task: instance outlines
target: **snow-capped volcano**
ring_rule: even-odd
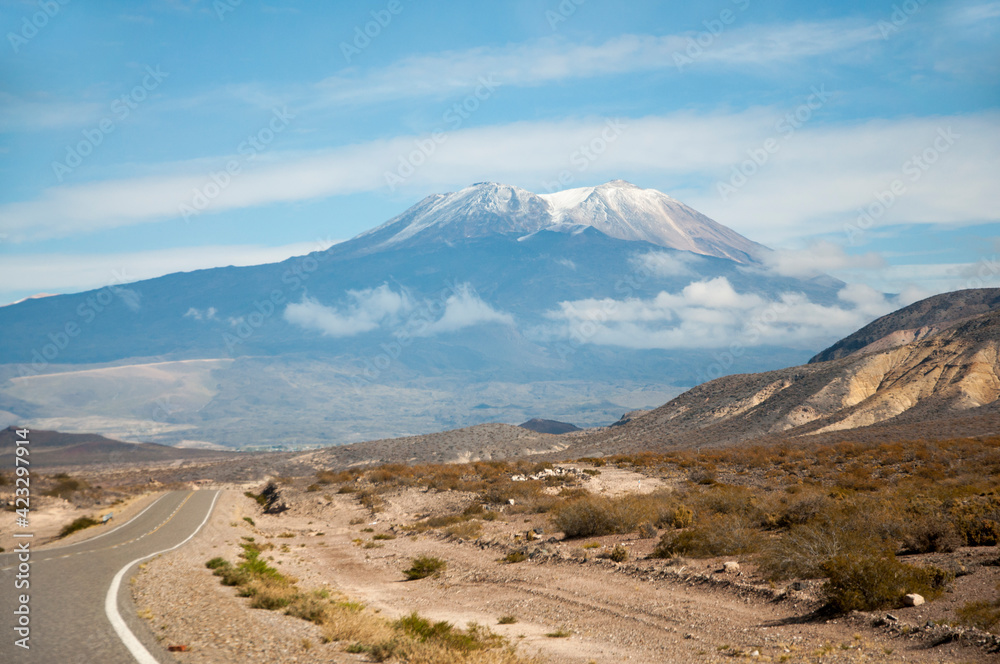
[[[501,234],[529,235],[543,230],[566,232],[590,227],[612,238],[628,241],[643,241],[669,248],[728,259],[743,263],[754,262],[766,248],[748,239],[667,195],[654,189],[643,189],[625,181],[615,180],[599,186],[578,188],[540,195],[515,186],[493,183],[478,183],[454,193],[431,195],[401,214],[382,225],[356,237],[371,249],[385,248],[409,241],[438,241],[450,243],[464,239]]]

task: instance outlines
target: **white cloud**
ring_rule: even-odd
[[[839,295],[845,306],[815,304],[801,293],[787,292],[774,301],[751,293],[738,293],[724,276],[713,279],[693,282],[676,294],[662,292],[649,299],[630,298],[625,300],[592,299],[561,303],[558,309],[547,314],[555,323],[535,332],[543,339],[566,339],[576,343],[651,349],[749,347],[763,345],[786,345],[805,348],[832,341],[899,307],[899,301],[887,299],[866,286],[847,286]]]
[[[378,288],[347,292],[350,302],[341,308],[325,306],[312,299],[306,299],[301,303],[288,305],[284,313],[285,320],[307,329],[317,330],[328,336],[338,337],[351,336],[378,329],[411,337],[424,337],[453,332],[480,324],[494,323],[513,325],[515,320],[509,313],[498,311],[480,298],[468,283],[456,285],[445,300],[435,305],[430,301],[417,302],[406,292],[397,293],[384,284]],[[432,320],[429,312],[441,310],[440,316]]]
[[[514,325],[514,319],[509,313],[498,311],[482,300],[468,284],[463,284],[446,300],[443,315],[437,320],[427,325],[420,330],[419,336],[430,336],[442,333],[454,332],[471,326],[489,323],[497,323],[507,325]]]
[[[699,260],[694,254],[677,252],[671,253],[663,251],[651,251],[646,253],[633,256],[629,261],[633,268],[640,272],[646,272],[655,277],[665,277],[680,276],[691,274],[690,264]]]
[[[277,262],[291,257],[325,249],[333,243],[328,240],[271,247],[256,245],[216,245],[106,254],[5,254],[0,262],[0,299],[10,301],[38,292],[75,292],[158,277],[171,273],[225,266],[243,266]]]
[[[801,278],[808,278],[843,269],[876,269],[885,266],[885,260],[873,251],[862,255],[848,255],[842,246],[826,240],[811,243],[807,248],[797,250],[779,249],[765,254],[760,257],[771,272],[780,275]]]
[[[376,329],[385,322],[398,321],[399,317],[412,309],[412,303],[406,294],[393,292],[387,285],[383,284],[377,288],[346,292],[350,301],[344,308],[326,307],[310,297],[299,303],[288,304],[284,312],[284,318],[289,322],[304,328],[319,331],[325,336],[338,337],[351,336]]]
[[[203,310],[192,307],[182,316],[185,318],[192,318],[199,321],[204,320],[215,320],[217,316],[217,309],[213,307],[208,307],[207,309]]]

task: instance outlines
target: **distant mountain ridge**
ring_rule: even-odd
[[[31,464],[36,467],[48,467],[68,465],[102,465],[114,466],[184,460],[198,460],[233,456],[232,452],[171,447],[152,443],[128,443],[92,434],[78,434],[32,429],[29,436],[31,447]],[[16,441],[21,439],[15,432],[14,426],[0,430],[0,451],[4,452],[6,458],[13,460],[13,450]]]
[[[961,290],[937,295],[920,301],[878,319],[834,344],[812,358],[809,363],[838,359],[854,353],[861,353],[887,349],[933,336],[973,316],[1000,309],[1000,289],[984,289]]]
[[[522,428],[530,430],[539,433],[559,435],[577,431],[581,431],[580,427],[570,423],[563,422],[545,419],[534,418],[519,425]]]

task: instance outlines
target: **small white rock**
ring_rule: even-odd
[[[904,596],[903,601],[904,605],[909,606],[918,606],[923,605],[925,601],[924,597],[919,594],[912,593]]]

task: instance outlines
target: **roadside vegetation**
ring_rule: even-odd
[[[76,532],[99,524],[100,522],[88,516],[83,516],[76,519],[62,528],[59,533],[58,538],[64,538]]]
[[[347,653],[364,653],[373,662],[403,661],[415,664],[536,664],[538,660],[520,656],[508,641],[486,627],[473,623],[461,628],[444,621],[431,621],[414,612],[395,621],[388,620],[366,609],[364,605],[333,595],[326,590],[304,591],[298,587],[294,578],[282,574],[261,556],[272,544],[259,544],[251,537],[245,537],[241,546],[240,561],[234,564],[221,557],[213,558],[205,563],[224,585],[235,587],[240,596],[250,598],[250,607],[268,610],[279,610],[288,615],[312,622],[322,627],[324,641],[341,643]],[[424,577],[444,570],[444,563],[437,558],[414,559],[412,569],[418,569]]]
[[[899,606],[905,593],[919,593],[930,601],[945,591],[961,571],[960,566],[941,568],[907,559],[914,554],[949,553],[960,547],[996,546],[1000,539],[1000,438],[882,443],[784,444],[694,452],[645,453],[576,460],[594,468],[617,467],[664,479],[676,489],[614,497],[589,494],[578,476],[568,475],[513,481],[515,475],[530,476],[553,466],[549,463],[488,461],[463,464],[389,465],[338,472],[320,471],[317,483],[338,484],[340,493],[353,493],[368,509],[379,510],[386,492],[408,487],[469,492],[473,497],[465,511],[423,518],[408,527],[411,533],[433,530],[473,539],[482,521],[526,513],[546,513],[557,530],[572,538],[637,533],[643,538],[658,537],[653,558],[741,556],[755,563],[765,577],[775,582],[797,579],[822,579],[828,608],[834,612]],[[996,600],[958,611],[961,623],[998,629]]]

